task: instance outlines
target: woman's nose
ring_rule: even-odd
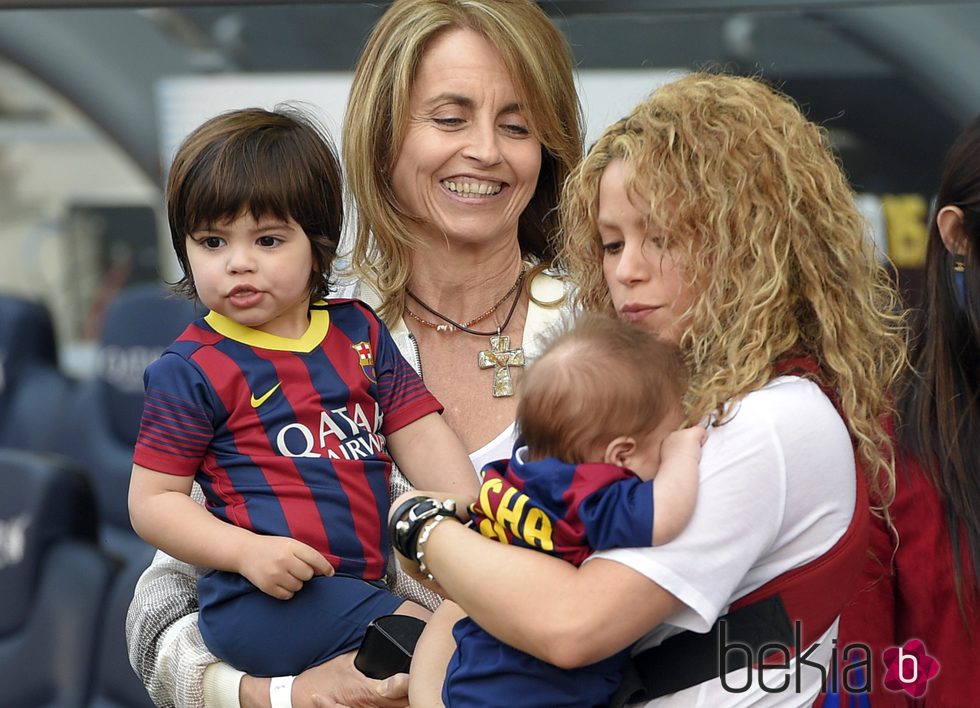
[[[620,282],[625,284],[638,282],[648,279],[650,275],[650,265],[641,247],[628,244],[624,247],[616,269],[616,277]]]
[[[467,143],[463,150],[463,156],[479,162],[486,167],[499,163],[502,159],[499,142],[499,136],[492,121],[476,121],[467,132]]]

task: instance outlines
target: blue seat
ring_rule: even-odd
[[[53,325],[49,311],[44,304],[12,294],[1,294],[0,299],[0,358],[3,362],[5,381],[15,377],[23,362],[38,361],[57,366],[56,342]]]
[[[101,523],[99,533],[104,546],[123,558],[143,554],[145,545],[132,530],[129,519],[127,499],[133,449],[138,432],[143,405],[143,372],[198,314],[192,303],[171,294],[162,284],[138,284],[121,289],[108,308],[99,339],[96,376],[81,383],[71,404],[64,434],[58,442],[62,454],[80,462],[88,474],[95,492]]]
[[[88,708],[153,708],[153,704],[141,682],[130,664],[125,639],[125,626],[127,614],[137,580],[153,558],[154,549],[146,545],[140,553],[132,553],[113,580],[109,591],[101,631],[101,637],[93,680],[92,696]]]
[[[86,705],[91,689],[96,647],[103,616],[105,598],[116,564],[97,546],[95,505],[91,489],[80,471],[65,460],[18,450],[0,449],[0,599],[0,702],[0,706],[12,708],[80,708]]]
[[[73,389],[73,382],[58,369],[56,341],[50,313],[45,305],[13,295],[0,295],[0,446],[44,452],[55,449],[54,441],[61,432],[64,412]]]

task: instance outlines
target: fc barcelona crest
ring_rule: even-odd
[[[352,349],[358,354],[359,364],[367,379],[373,383],[376,383],[376,379],[373,352],[369,342],[362,341],[352,345]]]

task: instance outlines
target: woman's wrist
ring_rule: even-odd
[[[438,515],[426,520],[418,535],[416,543],[415,558],[419,566],[419,572],[431,581],[437,582],[431,571],[427,563],[426,556],[426,548],[430,535],[441,522],[451,518],[458,521],[455,516],[449,516]]]
[[[270,679],[266,678],[256,677],[247,674],[242,677],[240,683],[239,698],[241,708],[270,708],[270,700],[269,691]]]
[[[271,678],[269,690],[271,708],[292,708],[292,687],[295,676],[280,676]]]
[[[429,497],[418,496],[408,499],[398,507],[392,515],[389,521],[389,533],[392,546],[405,557],[412,560],[417,560],[417,544],[419,536],[422,530],[430,520],[438,517],[447,518],[451,517],[456,518],[456,504],[454,499],[446,499],[442,500]]]

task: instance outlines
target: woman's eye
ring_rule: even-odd
[[[448,127],[457,127],[463,124],[463,119],[458,117],[437,117],[432,120],[437,124],[441,126]]]
[[[504,124],[502,127],[505,132],[515,135],[526,136],[530,134],[529,130],[526,126],[519,124]]]
[[[609,255],[617,253],[622,249],[622,242],[616,241],[602,243],[602,249],[605,254]]]

